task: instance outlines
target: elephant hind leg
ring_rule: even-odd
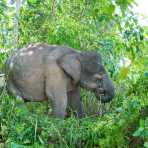
[[[12,81],[8,80],[7,83],[6,87],[9,94],[11,94],[13,96],[17,96],[22,97],[22,94],[21,93],[13,83]]]
[[[22,100],[26,103],[31,101],[26,98],[24,97],[23,96],[21,92],[17,87],[18,86],[14,85],[12,81],[8,81],[6,87],[9,94],[16,97],[16,96],[20,98],[22,98]]]

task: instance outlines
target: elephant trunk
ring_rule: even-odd
[[[105,75],[102,80],[102,85],[97,88],[96,87],[95,93],[96,97],[101,100],[102,103],[106,103],[111,101],[115,95],[115,89],[112,82],[109,78],[108,75]]]

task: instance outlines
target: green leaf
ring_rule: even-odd
[[[24,146],[17,143],[11,142],[11,146],[9,147],[14,148],[26,148]]]
[[[145,148],[148,148],[148,142],[145,142],[144,145]]]
[[[144,128],[143,127],[139,127],[139,129],[134,132],[133,136],[138,137],[139,136],[143,136],[144,130]]]

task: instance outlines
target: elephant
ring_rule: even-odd
[[[7,60],[6,63],[6,83],[8,92],[13,95],[21,97],[25,101],[42,101],[46,100],[52,102],[53,116],[59,118],[65,118],[67,106],[76,112],[78,117],[84,117],[84,112],[82,106],[80,95],[80,88],[83,88],[87,90],[92,91],[101,102],[104,103],[111,101],[115,94],[115,89],[113,83],[110,78],[105,68],[102,63],[102,59],[101,54],[94,51],[83,51],[81,52],[75,49],[69,47],[57,45],[51,45],[44,43],[35,43],[29,45],[26,47],[13,52]]]

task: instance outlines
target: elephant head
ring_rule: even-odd
[[[81,70],[80,85],[83,87],[93,91],[95,94],[97,99],[100,99],[102,103],[105,103],[111,101],[115,94],[115,90],[113,84],[108,75],[102,63],[101,55],[95,52],[82,52],[80,55]]]
[[[103,103],[105,103],[111,101],[115,94],[115,90],[112,82],[109,77],[107,72],[104,67],[102,63],[101,55],[96,52],[88,51],[86,52],[82,52],[78,54],[72,54],[64,56],[60,62],[60,64],[63,68],[66,73],[70,75],[73,80],[77,83],[78,82],[81,87],[92,91],[95,93],[96,97],[97,98]]]

